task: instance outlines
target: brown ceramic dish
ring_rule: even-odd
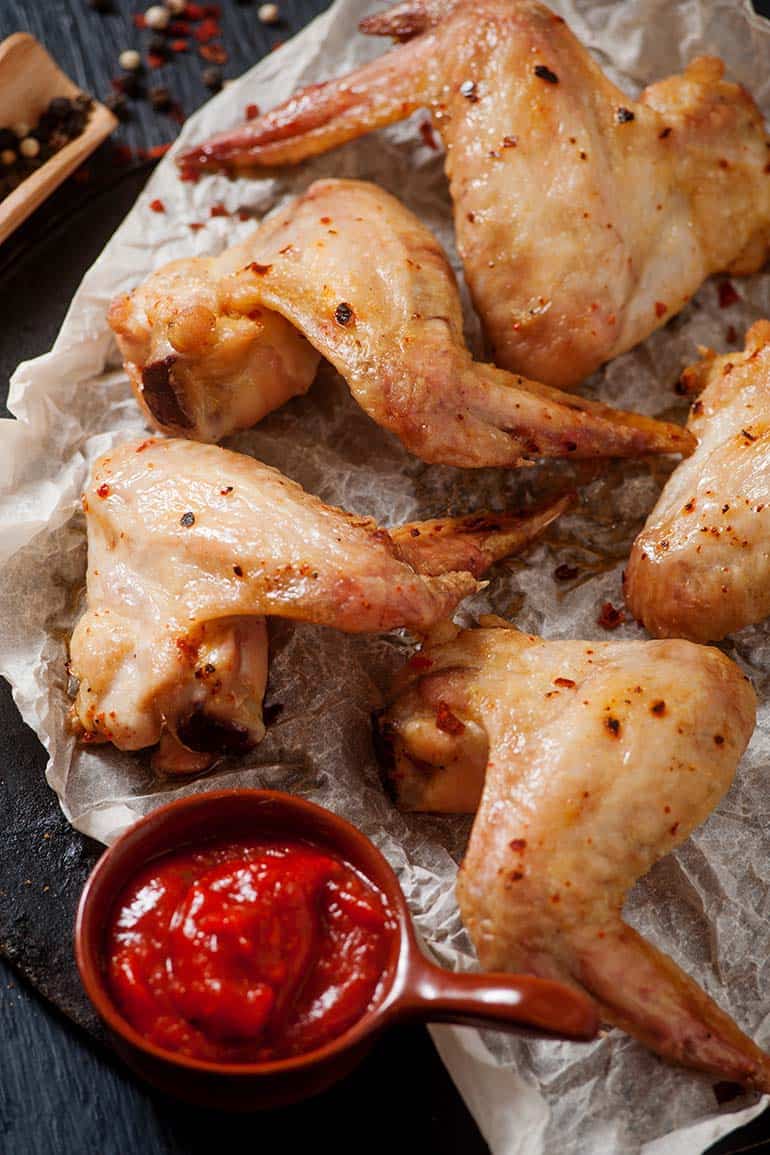
[[[130,828],[100,859],[85,886],[79,906],[75,935],[77,962],[85,989],[111,1033],[117,1050],[134,1071],[162,1090],[201,1105],[244,1110],[281,1106],[319,1092],[353,1069],[385,1025],[408,1019],[468,1024],[545,1037],[590,1040],[599,1025],[594,1005],[579,992],[555,982],[509,974],[455,974],[428,962],[417,945],[407,905],[394,872],[374,845],[357,829],[325,809],[292,796],[272,791],[231,790],[191,795],[156,810]],[[222,1064],[193,1059],[161,1049],[144,1039],[120,1014],[108,989],[105,976],[104,935],[116,897],[148,861],[168,851],[221,838],[255,837],[264,834],[292,835],[333,850],[373,882],[386,897],[399,926],[376,1005],[341,1036],[318,1049],[296,1057],[259,1064]]]

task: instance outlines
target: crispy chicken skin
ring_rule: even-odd
[[[275,470],[245,456],[184,440],[150,440],[121,446],[98,460],[83,499],[88,531],[87,611],[75,627],[70,646],[71,672],[80,682],[73,710],[77,729],[87,741],[110,741],[125,751],[160,744],[152,762],[157,769],[182,772],[206,768],[218,753],[247,751],[263,737],[262,703],[267,677],[266,614],[328,625],[349,632],[374,632],[404,626],[421,635],[450,614],[461,599],[478,588],[477,578],[495,561],[524,547],[568,506],[567,496],[526,517],[491,514],[410,524],[388,532],[370,520],[327,506]]]
[[[607,361],[638,343],[680,310],[707,276],[718,271],[749,274],[763,266],[770,243],[770,180],[765,127],[757,105],[741,86],[726,82],[718,58],[695,59],[682,74],[658,81],[633,100],[610,83],[561,18],[531,0],[411,0],[363,22],[362,30],[408,41],[350,75],[302,90],[280,107],[182,154],[180,164],[190,168],[293,164],[427,106],[444,141],[458,246],[474,301],[485,327],[494,361],[504,368],[561,388],[571,387]]]
[[[247,425],[307,386],[315,365],[313,349],[328,359],[346,380],[356,400],[377,423],[396,434],[410,451],[423,460],[463,467],[518,466],[538,457],[591,457],[686,452],[692,447],[689,435],[677,426],[573,397],[472,360],[463,338],[460,298],[452,271],[435,237],[399,201],[372,184],[328,179],[315,185],[268,220],[245,242],[216,258],[192,259],[166,267],[112,307],[110,318],[139,399],[155,424],[165,432],[212,441]]]
[[[392,704],[379,718],[380,743],[389,757],[391,782],[401,806],[408,809],[478,811],[456,888],[462,915],[484,969],[528,972],[577,984],[598,1000],[604,1019],[632,1034],[665,1059],[764,1091],[770,1090],[770,1061],[674,962],[640,937],[621,917],[625,896],[637,879],[703,822],[728,788],[755,724],[755,695],[739,668],[717,650],[681,641],[614,642],[548,641],[500,627],[461,631],[453,641],[423,649],[401,675]]]
[[[626,599],[633,614],[654,637],[685,637],[697,641],[716,640],[770,615],[770,335],[770,321],[757,321],[747,333],[745,351],[721,355],[705,350],[702,360],[685,371],[682,382],[689,392],[700,392],[687,426],[699,441],[694,455],[673,472],[633,546],[625,578]]]

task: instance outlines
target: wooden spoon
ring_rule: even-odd
[[[4,40],[0,46],[0,125],[9,126],[22,122],[34,127],[51,100],[56,97],[74,98],[82,91],[60,70],[40,43],[28,33],[16,33]],[[0,243],[6,239],[33,211],[117,126],[117,120],[104,105],[95,101],[82,133],[59,150],[37,170],[25,178],[15,190],[0,200]]]

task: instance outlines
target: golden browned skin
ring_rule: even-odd
[[[485,628],[460,632],[453,641],[420,650],[399,679],[392,704],[379,718],[379,733],[397,800],[407,810],[478,811],[457,886],[461,912],[484,969],[528,972],[577,984],[598,1000],[605,1020],[632,1034],[665,1059],[765,1091],[770,1090],[770,1059],[667,957],[639,936],[621,917],[625,896],[637,879],[703,822],[728,788],[755,724],[755,695],[740,669],[717,650],[681,641],[616,642],[548,641],[507,628]]]
[[[680,310],[707,276],[719,270],[748,273],[763,266],[770,243],[770,178],[765,126],[755,102],[741,86],[724,81],[722,63],[713,57],[694,60],[683,73],[652,84],[635,101],[611,84],[562,19],[532,0],[411,0],[364,22],[363,29],[409,41],[346,77],[302,90],[279,108],[184,153],[179,163],[189,167],[241,167],[295,163],[427,106],[444,141],[458,246],[470,289],[497,365],[554,386],[571,387],[611,358],[635,345]]]
[[[770,321],[759,321],[747,332],[745,351],[718,356],[709,350],[682,377],[688,391],[701,393],[693,405],[688,427],[699,443],[692,457],[673,472],[633,546],[625,577],[626,600],[633,614],[654,637],[685,637],[697,641],[716,640],[770,615]]]
[[[266,615],[330,625],[348,632],[375,632],[403,626],[421,634],[452,613],[459,600],[478,589],[477,579],[493,562],[524,547],[568,506],[567,497],[525,517],[491,514],[410,524],[388,532],[371,521],[325,505],[282,474],[248,457],[190,441],[153,439],[116,448],[97,462],[83,500],[88,525],[88,609],[76,626],[70,645],[72,674],[80,681],[73,714],[85,740],[110,741],[122,750],[137,750],[160,743],[152,765],[167,772],[205,769],[218,754],[243,752],[263,737],[262,703],[267,677]]]
[[[637,456],[648,453],[689,452],[691,437],[677,426],[577,398],[474,361],[464,342],[460,300],[452,270],[434,236],[397,200],[368,182],[321,181],[269,219],[245,242],[217,258],[194,259],[165,268],[112,307],[110,319],[143,405],[163,431],[210,441],[245,426],[307,385],[315,350],[331,362],[347,382],[356,400],[377,423],[396,434],[411,452],[426,461],[468,467],[521,465],[539,457]],[[275,360],[302,372],[270,375]],[[190,416],[180,421],[166,401],[172,395],[177,412]],[[284,328],[289,331],[288,353],[281,353]],[[176,334],[181,326],[186,334],[183,350]],[[173,344],[172,359],[163,356]]]

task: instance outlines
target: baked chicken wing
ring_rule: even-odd
[[[656,637],[678,636],[698,641],[718,640],[744,626],[761,621],[770,614],[770,352],[770,321],[757,321],[747,333],[745,351],[718,355],[706,350],[702,360],[685,371],[682,382],[688,391],[699,393],[687,425],[699,442],[693,456],[673,472],[633,547],[625,578],[626,598],[631,612]]]
[[[302,90],[276,109],[182,154],[182,166],[238,168],[295,163],[426,107],[444,141],[458,246],[473,299],[486,331],[493,360],[504,368],[558,387],[571,387],[602,364],[636,344],[680,310],[707,276],[717,271],[753,272],[765,262],[770,242],[770,185],[766,134],[761,114],[746,89],[723,80],[723,64],[716,58],[697,58],[684,72],[652,84],[634,101],[608,80],[562,19],[533,0],[410,0],[363,22],[363,31],[394,36],[406,42],[350,75]]]
[[[624,1029],[666,1059],[765,1091],[770,1090],[770,1060],[671,960],[639,936],[621,917],[625,896],[638,878],[705,820],[729,786],[755,724],[755,695],[740,669],[717,650],[682,641],[614,642],[548,641],[501,627],[463,631],[451,642],[422,649],[403,673],[391,706],[379,717],[380,738],[398,803],[406,809],[478,811],[456,889],[462,915],[484,969],[519,971],[575,983],[596,998],[606,1021]]]
[[[88,530],[87,610],[75,628],[70,645],[71,673],[80,682],[73,710],[78,731],[88,741],[110,741],[125,751],[160,744],[152,762],[157,769],[187,771],[205,768],[218,753],[247,751],[263,737],[262,702],[267,676],[266,614],[332,626],[348,632],[375,632],[403,626],[421,635],[450,614],[461,599],[478,588],[477,578],[493,562],[522,548],[565,509],[568,497],[526,517],[486,514],[409,524],[388,532],[371,521],[327,506],[275,470],[245,456],[182,440],[150,440],[121,446],[98,460],[83,500]]]
[[[463,339],[461,303],[452,271],[436,239],[401,203],[377,187],[360,181],[321,181],[262,224],[248,240],[218,257],[178,261],[152,275],[140,288],[114,302],[109,316],[138,398],[153,423],[168,433],[212,441],[246,426],[309,385],[320,352],[346,380],[356,400],[377,423],[396,434],[410,451],[424,460],[463,467],[515,466],[539,457],[622,456],[690,451],[692,439],[679,427],[575,397],[473,361]]]

